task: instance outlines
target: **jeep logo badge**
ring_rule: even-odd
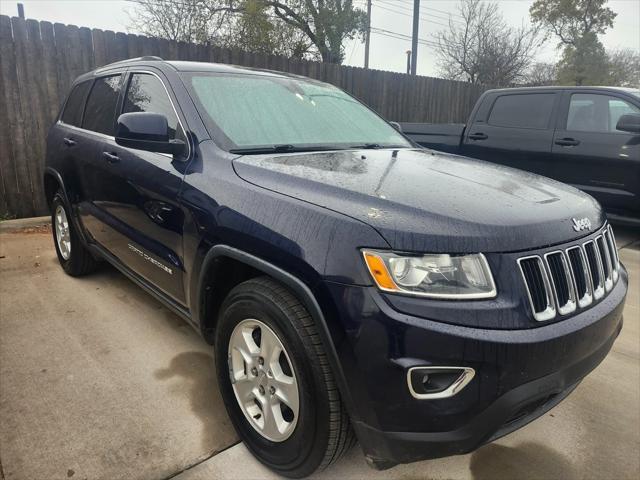
[[[573,229],[577,232],[584,230],[590,230],[591,228],[591,224],[590,220],[586,217],[580,219],[572,218],[573,224]]]

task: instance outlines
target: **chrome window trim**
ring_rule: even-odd
[[[576,309],[576,292],[574,286],[573,276],[568,264],[567,258],[562,250],[557,250],[555,251],[544,253],[544,258],[548,269],[550,281],[557,309],[558,313],[561,315],[566,315],[575,311]],[[567,285],[569,292],[569,298],[566,304],[560,307],[558,296],[558,290],[552,275],[548,257],[555,254],[559,254],[560,256],[564,271],[567,278]]]
[[[539,322],[551,320],[556,316],[556,310],[554,302],[554,296],[550,292],[551,286],[543,260],[539,255],[533,255],[529,256],[523,257],[517,259],[518,266],[524,283],[531,310],[533,314],[534,319]],[[527,282],[526,278],[524,274],[521,262],[530,259],[535,259],[538,261],[544,285],[545,293],[547,301],[547,307],[542,312],[536,313],[531,294],[530,287]]]
[[[438,366],[416,366],[408,369],[407,374],[407,382],[410,393],[415,398],[421,400],[431,400],[448,398],[452,397],[464,389],[475,376],[475,369],[468,367]],[[423,370],[427,371],[432,370],[457,370],[461,371],[461,375],[445,390],[435,393],[426,393],[422,394],[415,392],[412,385],[411,378],[411,373],[415,370]]]
[[[598,250],[598,254],[600,254],[599,241],[601,239],[605,258],[599,258],[603,268],[603,274],[604,272],[604,262],[606,262],[606,266],[608,267],[609,275],[604,278],[605,293],[611,291],[613,284],[613,265],[610,258],[609,248],[606,242],[606,240],[603,234],[598,234],[595,239],[594,242]]]
[[[583,308],[589,305],[593,302],[593,284],[586,256],[586,254],[580,245],[574,246],[566,249],[566,253],[569,264],[573,274],[572,277],[577,298],[577,283],[575,279],[575,273],[571,266],[569,252],[574,250],[578,251],[581,260],[586,289],[585,294],[582,298],[577,299],[578,307]]]
[[[582,246],[585,252],[585,256],[587,259],[587,264],[590,269],[590,262],[586,253],[586,246],[590,244],[594,247],[594,254],[596,258],[596,267],[600,275],[601,281],[597,287],[595,284],[593,278],[590,273],[592,281],[592,288],[594,300],[598,300],[603,297],[605,293],[604,282],[604,273],[598,249],[594,241],[590,240],[583,243]]]

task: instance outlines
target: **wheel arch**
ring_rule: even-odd
[[[318,331],[329,360],[342,399],[351,418],[355,420],[358,416],[353,407],[353,403],[348,386],[329,328],[322,310],[311,289],[302,280],[275,265],[251,254],[227,245],[214,245],[205,255],[199,275],[198,288],[196,320],[199,324],[202,334],[208,341],[212,341],[217,321],[217,310],[214,305],[207,305],[212,272],[216,271],[215,263],[229,259],[237,265],[241,265],[247,275],[245,279],[266,275],[283,284],[301,301],[318,326]],[[229,290],[239,282],[231,282]]]
[[[43,179],[44,185],[44,189],[47,205],[50,209],[55,194],[58,190],[62,190],[65,202],[69,206],[69,201],[64,183],[60,174],[54,169],[48,166],[45,170]]]

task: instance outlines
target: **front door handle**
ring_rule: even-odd
[[[63,142],[66,146],[71,147],[75,146],[78,143],[70,138],[65,137],[64,139],[63,137]]]
[[[557,139],[555,142],[556,145],[563,146],[576,146],[580,144],[580,141],[572,138],[563,138],[561,139]]]
[[[485,134],[480,132],[478,132],[469,135],[469,139],[474,140],[485,140],[489,137]]]
[[[113,163],[117,163],[120,161],[119,156],[113,153],[109,152],[104,151],[106,152],[103,152],[103,157],[107,162],[113,164]]]

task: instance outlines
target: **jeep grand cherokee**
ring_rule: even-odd
[[[109,65],[77,78],[58,118],[48,135],[45,184],[52,215],[54,244],[62,268],[73,277],[91,272],[99,259],[108,261],[196,328],[214,348],[218,380],[229,416],[243,441],[260,461],[285,476],[300,477],[333,463],[358,439],[370,464],[381,469],[399,463],[469,452],[530,422],[564,399],[607,354],[621,328],[628,276],[618,257],[613,233],[600,206],[588,195],[561,183],[511,168],[418,148],[384,120],[338,88],[298,76],[231,66],[142,58]]]

